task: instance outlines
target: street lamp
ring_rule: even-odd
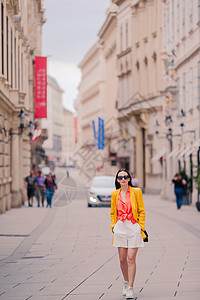
[[[10,136],[17,135],[22,135],[23,131],[25,126],[26,116],[22,107],[19,116],[18,114],[19,122],[19,132],[12,132],[12,128],[9,133]]]
[[[25,126],[27,117],[25,113],[24,114],[24,110],[25,109],[21,108],[20,113],[18,116],[19,122],[19,132],[12,132],[12,128],[9,133],[10,136],[17,135],[22,135],[25,128],[29,128],[29,132],[28,134],[30,138],[31,141],[33,134],[34,125],[32,121],[29,122],[29,125]]]
[[[26,116],[22,107],[20,113],[18,116],[19,120],[20,120],[20,124],[19,129],[20,127],[20,131],[19,135],[22,134],[25,126]]]
[[[190,130],[184,131],[183,128],[185,125],[183,122],[179,125],[181,126],[182,134],[189,133],[193,133],[194,135],[194,139],[196,139],[196,131],[194,130]]]
[[[181,134],[172,134],[172,128],[168,128],[168,133],[165,134],[165,136],[159,136],[159,131],[156,131],[155,133],[158,139],[171,139],[172,137],[181,136],[183,135]]]
[[[34,125],[32,121],[30,121],[28,126],[29,130],[29,135],[28,133],[30,140],[32,140],[33,134],[33,130],[35,126]]]

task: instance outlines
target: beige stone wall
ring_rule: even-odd
[[[25,201],[24,177],[28,175],[30,171],[30,141],[28,135],[28,125],[30,120],[33,120],[34,99],[33,86],[34,88],[33,67],[34,54],[41,55],[41,29],[43,22],[43,12],[40,1],[29,2],[25,1],[12,1],[0,0],[0,18],[4,22],[0,24],[1,39],[4,42],[0,44],[0,214],[11,207],[18,207]],[[19,120],[18,116],[22,107],[26,115],[26,122],[23,134],[20,134],[19,127]],[[37,30],[33,30],[36,24]]]

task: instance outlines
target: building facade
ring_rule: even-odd
[[[75,107],[78,108],[77,113],[79,128],[77,148],[76,155],[77,166],[87,174],[89,178],[93,176],[93,172],[95,175],[96,168],[101,166],[103,163],[102,159],[96,165],[93,161],[92,157],[97,154],[95,146],[95,140],[93,128],[98,132],[98,117],[104,118],[105,84],[105,61],[103,55],[102,47],[98,41],[88,52],[83,59],[79,65],[82,75],[82,79],[79,88],[78,102]],[[87,164],[90,158],[91,160],[91,166]]]
[[[34,55],[41,55],[42,26],[45,21],[43,17],[44,11],[42,5],[42,1],[12,1],[0,0],[0,18],[1,22],[0,27],[1,40],[0,47],[0,213],[4,212],[12,207],[18,207],[24,202],[26,195],[24,185],[24,177],[29,174],[31,166],[31,151],[28,125],[33,118],[34,108]],[[19,117],[22,108],[24,112],[23,117],[25,122],[21,128],[19,124]]]
[[[146,191],[159,193],[161,191],[163,167],[160,159],[163,154],[159,151],[162,147],[162,141],[158,139],[155,133],[155,128],[156,120],[162,123],[162,99],[161,92],[163,88],[162,79],[162,63],[161,59],[162,41],[162,1],[121,1],[112,1],[118,5],[117,24],[117,62],[119,82],[117,104],[119,122],[124,124],[125,131],[122,135],[122,142],[125,146],[121,155],[124,160],[121,160],[121,166],[127,167],[131,173],[135,173],[139,181],[139,185]]]
[[[41,119],[41,128],[45,129],[48,133],[48,139],[45,140],[42,147],[45,151],[45,155],[51,160],[55,162],[57,161],[61,161],[62,155],[62,150],[63,128],[63,113],[62,96],[63,92],[54,78],[48,75],[47,78],[47,119]]]
[[[92,125],[92,120],[104,111],[104,118],[107,111],[109,116],[113,115],[110,99],[115,99],[115,106],[117,110],[118,129],[117,148],[117,168],[124,167],[139,178],[139,185],[145,192],[160,193],[165,198],[174,200],[173,186],[169,184],[175,173],[179,171],[188,178],[186,196],[188,203],[194,203],[199,195],[196,179],[200,174],[200,128],[200,50],[199,42],[200,32],[200,2],[196,0],[177,1],[173,0],[160,1],[154,0],[112,0],[111,3],[115,6],[108,15],[99,33],[99,40],[87,54],[80,65],[83,75],[80,87],[80,91],[76,106],[81,111],[79,115],[79,141],[82,137],[82,144],[89,138],[92,146],[94,137]],[[98,86],[102,74],[102,93],[92,93],[91,85]],[[87,112],[91,111],[91,119],[87,118]],[[111,42],[115,34],[116,43]],[[84,125],[87,130],[84,136],[83,129]],[[110,145],[109,138],[105,144]],[[96,167],[91,163],[91,169]],[[102,109],[97,110],[100,104]],[[111,54],[112,60],[108,60]]]
[[[106,19],[98,34],[99,38],[99,41],[102,46],[103,55],[105,62],[105,99],[102,104],[105,106],[104,115],[105,120],[104,121],[105,148],[104,153],[104,164],[101,173],[113,175],[117,172],[117,163],[119,148],[120,130],[120,126],[118,120],[116,105],[116,101],[118,90],[118,82],[116,65],[117,61],[116,52],[116,46],[117,14],[117,6],[111,2],[109,7],[106,12]]]
[[[165,106],[164,108],[165,132],[170,133],[168,142],[164,143],[168,153],[166,156],[163,177],[163,192],[164,196],[171,199],[173,194],[172,188],[167,184],[178,170],[185,173],[190,180],[190,185],[188,189],[189,199],[187,200],[189,203],[197,201],[197,187],[193,178],[197,173],[199,162],[200,132],[200,38],[200,2],[197,0],[186,0],[182,1],[163,1],[163,51],[164,73],[164,88]]]
[[[67,165],[74,165],[75,156],[74,158],[75,149],[75,118],[73,112],[65,108],[63,108],[63,128],[62,147],[62,162],[66,164]]]
[[[79,88],[79,94],[75,106],[77,113],[79,127],[77,151],[76,152],[76,157],[78,165],[85,174],[89,174],[89,179],[96,174],[114,174],[116,169],[116,153],[118,149],[118,126],[116,104],[117,86],[116,59],[116,7],[112,2],[110,7],[107,11],[107,17],[102,27],[99,32],[99,40],[87,53],[79,65],[82,73],[82,79]],[[99,146],[98,138],[101,134],[102,130],[104,131],[104,147]],[[100,119],[104,124],[102,129],[100,129],[99,125]]]

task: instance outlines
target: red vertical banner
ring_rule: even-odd
[[[47,57],[35,57],[35,118],[47,118]]]

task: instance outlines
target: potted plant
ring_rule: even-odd
[[[200,211],[200,203],[199,199],[200,191],[200,166],[195,166],[197,169],[198,167],[197,172],[197,176],[194,177],[195,182],[198,192],[198,196],[197,200],[196,205],[197,210]]]

